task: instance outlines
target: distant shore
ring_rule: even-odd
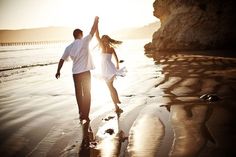
[[[27,41],[11,42],[2,42],[1,41],[0,46],[17,46],[32,45],[43,45],[58,44],[62,44],[67,43],[72,40],[58,40],[56,41]]]

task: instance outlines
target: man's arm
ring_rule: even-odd
[[[90,32],[91,35],[93,36],[96,31],[97,30],[99,17],[97,15],[94,20],[94,22]]]
[[[61,59],[60,60],[58,64],[57,72],[55,76],[57,79],[60,77],[60,71],[63,65],[64,61],[65,60]]]

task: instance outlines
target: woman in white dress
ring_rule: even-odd
[[[102,78],[105,80],[110,92],[111,96],[112,99],[115,106],[115,110],[117,113],[121,113],[124,111],[117,105],[121,103],[119,99],[118,94],[116,89],[113,85],[114,78],[119,75],[122,76],[124,75],[125,69],[126,68],[119,69],[119,61],[116,53],[114,47],[122,43],[121,41],[117,41],[113,39],[111,39],[108,35],[104,35],[100,38],[99,32],[97,28],[96,36],[102,51],[101,56],[101,68]],[[113,56],[114,56],[116,63],[116,67],[114,64],[111,59],[112,57]]]

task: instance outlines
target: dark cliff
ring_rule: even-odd
[[[153,3],[154,11],[154,16],[160,19],[161,23],[161,27],[153,34],[153,38],[151,42],[145,45],[145,50],[148,52],[175,51],[190,50],[198,50],[221,49],[231,49],[236,47],[236,18],[234,10],[236,10],[235,3],[233,0],[167,0],[157,0]]]

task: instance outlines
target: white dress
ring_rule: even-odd
[[[124,67],[120,69],[116,69],[115,65],[114,64],[111,60],[112,56],[112,54],[106,53],[101,53],[101,70],[102,78],[106,80],[104,81],[108,81],[114,76],[125,76],[125,74],[127,71],[125,67]]]

